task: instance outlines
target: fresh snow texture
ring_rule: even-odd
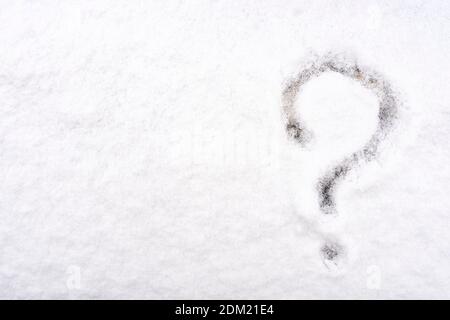
[[[375,299],[450,298],[450,94],[450,1],[200,1],[0,1],[0,299],[128,299],[137,298],[160,299],[303,299]]]

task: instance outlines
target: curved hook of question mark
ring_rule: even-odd
[[[380,143],[392,128],[398,113],[398,101],[391,86],[379,73],[364,67],[359,66],[356,62],[337,55],[328,55],[315,60],[299,72],[295,79],[288,83],[283,93],[283,109],[285,116],[287,134],[302,145],[309,141],[312,134],[307,130],[302,122],[296,119],[294,104],[302,86],[310,80],[326,72],[336,72],[356,81],[376,95],[379,103],[378,120],[377,129],[368,142],[359,150],[344,159],[319,179],[317,187],[319,195],[319,207],[324,214],[336,214],[334,192],[337,182],[343,179],[353,167],[363,160],[368,161],[374,159],[377,154]],[[340,250],[339,245],[331,243],[324,246],[322,250],[325,259],[332,260],[337,256]]]

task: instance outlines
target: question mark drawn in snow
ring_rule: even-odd
[[[286,124],[286,130],[289,136],[303,146],[309,142],[312,134],[297,117],[294,106],[296,100],[304,84],[326,72],[335,72],[354,80],[372,92],[378,99],[379,110],[377,127],[375,132],[367,143],[362,148],[344,159],[319,179],[317,186],[320,211],[325,214],[337,214],[334,193],[337,183],[343,179],[353,167],[364,161],[369,161],[375,158],[381,142],[387,135],[392,128],[398,113],[398,100],[390,84],[377,72],[361,66],[356,62],[339,55],[328,55],[315,59],[299,72],[296,78],[289,82],[283,92],[283,108]],[[342,246],[335,242],[327,242],[321,247],[321,253],[324,260],[337,264],[340,253],[344,250]]]

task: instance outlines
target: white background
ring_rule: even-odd
[[[292,298],[450,298],[450,187],[450,115],[449,102],[450,6],[448,1],[87,1],[0,1],[0,298]],[[395,130],[387,137],[376,160],[354,169],[336,188],[337,216],[326,217],[317,210],[317,178],[342,158],[359,149],[370,137],[377,124],[377,99],[357,83],[334,74],[326,74],[308,83],[298,100],[298,113],[315,137],[304,149],[287,138],[281,111],[281,94],[287,82],[298,73],[305,58],[330,53],[346,54],[384,75],[396,90],[401,104]],[[325,235],[342,244],[344,251],[338,265],[325,265],[319,252]]]

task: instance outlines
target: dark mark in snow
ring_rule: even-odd
[[[381,75],[374,71],[360,65],[356,62],[337,55],[326,55],[328,56],[316,58],[300,71],[297,77],[288,83],[283,93],[283,104],[282,106],[286,122],[286,130],[290,138],[303,145],[309,141],[311,136],[310,132],[298,118],[295,111],[294,105],[301,88],[306,82],[326,72],[337,72],[360,83],[363,87],[367,88],[378,97],[379,102],[378,123],[376,131],[363,148],[344,159],[324,176],[320,178],[317,186],[319,193],[319,205],[323,213],[328,214],[336,212],[335,205],[335,201],[333,196],[335,187],[338,181],[343,179],[354,166],[363,160],[368,161],[374,159],[378,151],[379,144],[386,136],[392,127],[397,117],[399,102],[390,85]]]
[[[335,260],[338,256],[340,251],[337,245],[333,244],[326,244],[322,247],[321,251],[323,255],[323,257],[327,260]]]

